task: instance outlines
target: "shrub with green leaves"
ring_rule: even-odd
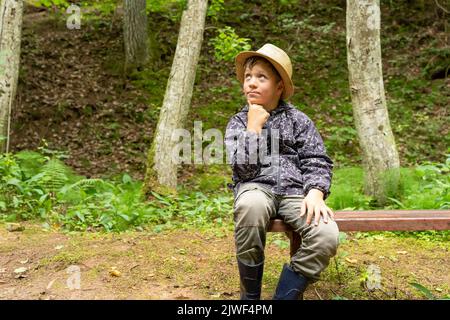
[[[158,13],[174,22],[180,21],[183,10],[187,7],[187,0],[153,0],[146,2],[146,7],[147,13]]]
[[[0,219],[10,221],[33,219],[43,220],[49,225],[57,225],[69,230],[94,230],[119,231],[131,228],[160,230],[172,226],[199,226],[211,224],[219,225],[232,223],[232,193],[218,190],[225,182],[223,178],[215,180],[211,169],[207,178],[215,183],[206,185],[202,190],[217,189],[215,193],[207,194],[196,190],[180,188],[178,195],[163,196],[153,192],[151,199],[143,200],[141,192],[142,182],[133,180],[127,173],[111,179],[87,178],[77,175],[62,161],[65,155],[42,147],[39,152],[24,151],[14,154],[0,154]],[[449,182],[450,155],[444,163],[425,163],[415,168],[402,168],[402,178],[405,188],[399,198],[393,198],[387,209],[425,209],[448,208],[450,202],[449,195]],[[363,170],[359,168],[344,168],[335,170],[331,194],[326,203],[335,210],[373,209],[371,198],[363,194]],[[450,231],[424,231],[410,233],[402,232],[385,234],[397,236],[412,236],[429,241],[449,241]],[[216,175],[221,177],[221,172],[217,169]],[[201,183],[202,179],[195,182]]]
[[[83,8],[89,8],[93,10],[83,10],[83,13],[86,14],[93,16],[99,14],[100,17],[107,17],[113,14],[115,11],[118,4],[118,0],[92,0],[88,1],[83,1],[81,4]]]
[[[445,162],[441,163],[431,162],[427,161],[416,167],[408,172],[403,172],[403,178],[405,187],[408,191],[405,190],[405,196],[401,199],[390,199],[394,202],[393,207],[403,209],[450,209],[450,154],[447,154],[447,158]]]
[[[215,58],[219,61],[232,61],[239,52],[247,50],[250,50],[251,46],[250,43],[250,39],[246,38],[241,38],[236,34],[234,29],[228,26],[218,29],[218,35],[210,40],[210,45],[214,46],[215,52]]]
[[[36,153],[28,152],[24,152],[15,156],[11,154],[0,154],[0,213],[6,220],[10,221],[26,219],[41,215],[45,215],[45,208],[48,208],[48,203],[49,199],[40,183],[45,172],[35,167],[35,164],[46,161],[44,157]]]
[[[33,219],[45,220],[46,224],[60,226],[69,230],[93,230],[120,231],[132,228],[142,229],[145,225],[159,230],[169,225],[202,225],[210,223],[222,224],[223,220],[230,221],[231,213],[231,199],[230,195],[207,196],[200,192],[181,194],[177,196],[162,196],[154,193],[152,201],[143,201],[141,192],[142,182],[134,181],[127,173],[114,180],[94,179],[88,179],[74,174],[71,169],[55,156],[46,156],[36,152],[24,151],[14,154],[0,154],[0,219],[10,221]]]
[[[217,21],[219,17],[219,13],[224,10],[224,0],[211,0],[209,5],[208,6],[207,16],[211,17],[214,21]]]
[[[55,8],[63,9],[67,8],[70,4],[67,0],[36,0],[32,2],[34,3],[33,4],[37,6],[43,6],[49,8]]]

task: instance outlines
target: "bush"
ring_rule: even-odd
[[[241,38],[236,34],[234,29],[228,26],[224,28],[218,29],[218,35],[214,38],[210,40],[210,44],[214,47],[215,51],[215,57],[219,62],[223,60],[226,61],[232,61],[239,52],[243,51],[250,50],[251,47],[249,43],[251,39],[245,38]]]
[[[142,182],[134,181],[128,174],[124,174],[112,181],[107,181],[103,179],[88,179],[84,177],[75,175],[62,161],[54,156],[50,157],[34,152],[25,151],[17,154],[0,154],[0,218],[7,221],[34,219],[44,220],[47,225],[59,226],[69,230],[94,230],[119,231],[131,228],[141,229],[146,225],[150,226],[219,223],[231,216],[231,210],[230,197],[221,195],[215,197],[207,196],[200,192],[164,197],[154,193],[152,201],[143,201],[141,194]]]
[[[158,230],[169,226],[200,225],[232,223],[232,193],[220,189],[227,181],[220,170],[209,170],[208,174],[200,175],[195,181],[199,191],[192,187],[180,190],[178,195],[163,196],[153,192],[151,200],[144,200],[141,193],[142,183],[134,180],[126,173],[110,179],[90,179],[77,175],[62,161],[65,155],[40,147],[40,152],[24,151],[14,154],[0,154],[0,219],[10,221],[38,219],[49,225],[58,226],[70,230],[92,230],[119,231],[133,228],[141,230],[148,227]],[[415,168],[402,168],[402,182],[405,188],[400,198],[391,198],[391,202],[386,209],[443,209],[449,207],[449,177],[450,155],[445,163],[425,163]],[[357,210],[372,209],[372,198],[363,194],[363,172],[361,168],[336,169],[330,198],[326,201],[333,210]],[[402,232],[385,234],[400,236],[411,236],[432,241],[440,240],[447,241],[450,234],[448,231]],[[216,192],[206,194],[208,189]]]

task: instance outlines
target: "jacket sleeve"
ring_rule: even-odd
[[[235,115],[228,123],[225,135],[225,141],[227,156],[227,163],[231,164],[233,172],[233,176],[238,179],[234,182],[249,180],[257,176],[260,171],[262,165],[258,155],[260,149],[259,146],[266,146],[266,137],[253,132],[248,132],[246,129],[246,124]]]
[[[331,159],[327,154],[322,138],[315,126],[312,120],[306,117],[306,118],[303,122],[297,135],[297,140],[301,143],[298,152],[304,185],[304,192],[305,197],[311,189],[318,189],[324,193],[324,199],[326,199],[330,194],[332,175],[333,163]]]

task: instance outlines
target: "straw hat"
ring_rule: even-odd
[[[238,54],[235,59],[236,71],[237,78],[242,84],[244,81],[244,64],[247,58],[254,56],[259,56],[264,58],[271,62],[280,75],[283,81],[284,85],[284,90],[282,95],[282,99],[287,99],[293,95],[294,90],[294,86],[292,80],[292,66],[291,61],[288,55],[281,49],[271,44],[266,44],[257,51],[244,51]]]

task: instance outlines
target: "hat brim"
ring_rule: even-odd
[[[268,60],[273,65],[280,75],[284,84],[284,90],[282,95],[282,99],[288,99],[293,95],[294,91],[294,87],[293,83],[291,79],[283,67],[276,61],[270,57],[264,54],[254,51],[243,51],[238,54],[235,59],[236,73],[238,79],[242,84],[244,81],[244,64],[247,59],[253,56],[257,56],[262,57]]]

